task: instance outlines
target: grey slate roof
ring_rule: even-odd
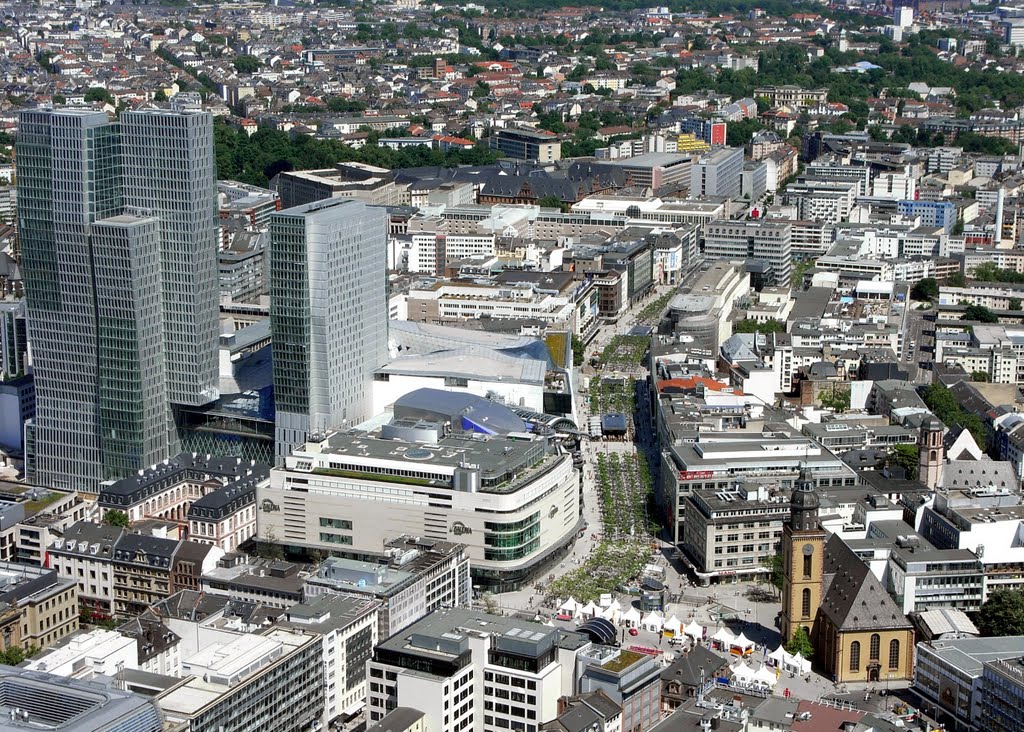
[[[116,562],[134,564],[140,552],[143,556],[142,562],[150,566],[170,568],[171,560],[180,542],[175,540],[129,533],[124,535],[114,550],[114,558]]]
[[[114,553],[114,548],[125,534],[124,528],[97,524],[87,521],[80,521],[67,528],[63,536],[48,550],[57,553],[84,556],[90,556],[100,559],[112,560]],[[92,552],[95,545],[96,551]]]
[[[713,677],[716,671],[727,664],[726,660],[701,645],[697,645],[687,653],[678,655],[671,665],[664,669],[661,673],[661,679],[664,684],[674,680],[688,686],[698,686],[701,681],[701,668],[705,680]]]
[[[865,562],[857,556],[843,540],[836,535],[832,535],[826,543],[823,591],[821,610],[839,631],[868,630],[891,630],[913,627],[893,601]]]

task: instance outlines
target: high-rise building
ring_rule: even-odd
[[[106,114],[83,110],[36,110],[21,113],[17,143],[19,202],[18,208],[19,230],[32,346],[37,408],[33,432],[35,480],[59,487],[96,486],[102,479],[102,450],[99,429],[99,406],[103,396],[99,375],[98,350],[100,331],[92,264],[92,223],[121,212],[119,140]]]
[[[96,355],[100,366],[99,432],[104,479],[133,474],[143,466],[155,464],[166,458],[173,435],[173,422],[166,396],[167,373],[165,364],[160,289],[160,221],[156,218],[125,214],[98,221],[92,227],[94,281],[99,330]]]
[[[272,215],[270,227],[271,237],[270,277],[273,372],[276,413],[275,457],[280,465],[295,447],[304,444],[309,433],[355,424],[371,416],[371,374],[387,361],[386,235],[387,219],[384,209],[373,208],[355,200],[327,200],[294,207]]]
[[[145,210],[159,218],[161,252],[164,335],[168,399],[175,404],[201,405],[218,398],[218,321],[219,283],[217,227],[218,203],[215,174],[212,115],[185,106],[187,98],[172,110],[126,112],[121,115],[123,158],[124,199],[127,206]]]
[[[26,432],[26,464],[33,480],[51,485],[95,492],[102,480],[124,477],[178,452],[170,404],[204,404],[216,399],[218,375],[216,197],[213,170],[212,117],[207,113],[184,108],[127,113],[115,124],[105,114],[88,110],[34,110],[21,113],[17,146],[19,165],[19,228],[36,393],[36,415]]]

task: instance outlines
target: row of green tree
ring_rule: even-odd
[[[960,426],[969,430],[977,443],[984,448],[988,443],[988,438],[984,424],[978,416],[966,410],[947,387],[940,383],[932,383],[924,388],[921,392],[921,396],[929,410],[948,427]]]
[[[390,169],[426,166],[489,165],[500,157],[480,142],[472,150],[455,150],[444,152],[429,146],[406,147],[397,151],[377,144],[373,134],[367,144],[358,149],[339,141],[318,139],[305,135],[293,135],[268,128],[261,128],[251,136],[224,123],[217,123],[214,130],[215,147],[218,178],[232,179],[258,186],[266,186],[272,178],[280,172],[330,167],[339,162],[358,162]]]
[[[987,262],[976,266],[971,279],[988,282],[1011,283],[1024,283],[1024,274],[1014,270],[997,267],[994,263]]]

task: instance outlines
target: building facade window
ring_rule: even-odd
[[[812,574],[812,556],[807,554],[803,555],[803,574],[805,579],[811,578]]]
[[[876,663],[880,657],[880,635],[876,633],[870,637],[869,660]]]
[[[811,611],[811,592],[809,588],[804,588],[802,591],[802,617],[806,618],[810,617]]]
[[[898,639],[892,639],[889,645],[889,660],[888,665],[890,669],[899,669],[900,647],[900,643]]]
[[[860,641],[852,641],[850,648],[849,670],[852,672],[856,672],[860,670]]]

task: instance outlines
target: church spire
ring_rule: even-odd
[[[805,531],[819,531],[818,516],[818,510],[820,506],[820,498],[816,492],[813,478],[809,469],[803,465],[795,489],[791,497],[791,527],[794,532]]]

